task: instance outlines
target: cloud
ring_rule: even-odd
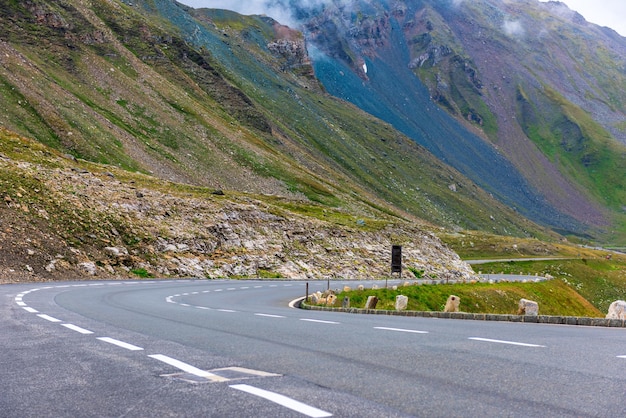
[[[525,29],[520,21],[508,21],[508,20],[503,23],[502,28],[505,33],[509,36],[514,37],[523,37],[525,34]]]
[[[297,9],[306,11],[329,5],[336,5],[342,7],[352,4],[354,0],[177,0],[182,3],[195,8],[214,8],[232,10],[244,15],[266,15],[271,17],[283,24],[291,26],[297,26],[297,19],[294,14],[294,10]]]

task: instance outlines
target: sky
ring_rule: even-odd
[[[585,17],[587,21],[612,28],[626,38],[626,0],[560,0]],[[194,8],[208,7],[206,8],[218,8],[234,10],[242,14],[265,14],[270,16],[282,23],[289,24],[290,17],[287,11],[283,8],[266,9],[264,5],[265,0],[177,0]],[[315,3],[319,3],[324,0],[305,0],[302,2]]]
[[[626,0],[561,0],[563,3],[567,4],[569,8],[578,12],[588,21],[602,26],[606,26],[615,30],[626,38]]]

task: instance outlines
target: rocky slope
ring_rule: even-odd
[[[392,243],[403,245],[404,278],[415,277],[412,270],[433,278],[471,279],[475,273],[431,233],[414,223],[394,218],[359,218],[353,214],[320,206],[307,201],[270,196],[231,193],[167,182],[153,177],[129,173],[114,167],[79,161],[0,128],[2,147],[0,155],[0,243],[0,283],[93,278],[159,277],[327,279],[376,279],[389,276]]]

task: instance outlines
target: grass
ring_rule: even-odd
[[[490,284],[486,283],[427,285],[412,285],[394,290],[390,288],[383,289],[343,292],[338,295],[338,301],[349,296],[353,307],[364,307],[367,297],[373,295],[379,298],[378,309],[395,310],[395,299],[397,295],[409,296],[408,310],[425,311],[442,311],[449,295],[453,294],[461,298],[461,311],[471,313],[516,314],[518,299],[523,298],[538,301],[541,314],[549,315],[603,317],[612,301],[626,299],[626,255],[614,254],[609,258],[605,257],[565,259],[542,261],[511,261],[482,264],[478,267],[484,275],[493,274],[519,274],[533,276],[552,276],[552,281],[521,283],[513,282]]]
[[[394,310],[396,296],[403,295],[408,297],[408,310],[421,311],[442,311],[449,296],[453,294],[459,297],[461,302],[460,311],[471,313],[517,314],[519,298],[525,298],[538,302],[540,309],[540,314],[551,315],[596,317],[603,316],[601,312],[569,286],[560,280],[551,280],[539,283],[510,283],[488,284],[484,283],[468,284],[420,285],[401,286],[396,290],[389,288],[383,289],[342,292],[337,295],[337,306],[341,305],[344,297],[349,297],[351,307],[364,307],[368,296],[376,296],[379,300],[376,309]]]

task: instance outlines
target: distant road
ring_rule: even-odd
[[[0,415],[10,417],[144,417],[148,416],[257,417],[494,417],[498,416],[549,417],[626,416],[626,373],[626,330],[619,328],[586,327],[338,313],[289,309],[288,302],[305,294],[305,283],[284,281],[156,280],[150,281],[38,283],[0,286],[0,383]],[[310,292],[326,289],[326,281],[310,282]],[[345,282],[336,281],[330,287],[341,288]]]
[[[564,260],[577,259],[572,257],[550,257],[546,258],[519,258],[497,259],[471,260],[463,260],[471,265],[484,264],[491,263],[504,262],[527,261],[545,261],[560,260]]]

